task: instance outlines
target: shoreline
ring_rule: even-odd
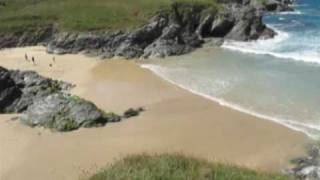
[[[103,109],[120,112],[130,107],[144,106],[147,110],[139,116],[119,123],[109,124],[102,128],[84,129],[69,133],[56,133],[38,128],[33,129],[22,125],[18,122],[7,121],[10,116],[6,115],[0,115],[0,133],[0,137],[3,147],[0,156],[1,161],[7,162],[6,167],[0,167],[0,177],[7,179],[29,178],[34,179],[76,179],[83,174],[90,174],[119,158],[130,154],[180,152],[212,161],[217,161],[230,163],[264,171],[276,171],[289,166],[289,160],[305,154],[305,146],[312,141],[303,134],[287,128],[282,125],[251,116],[222,106],[217,103],[191,93],[167,82],[150,71],[139,67],[137,63],[131,61],[117,60],[102,61],[81,55],[70,55],[56,56],[57,62],[51,70],[48,66],[52,56],[47,54],[43,47],[29,47],[0,51],[2,58],[0,65],[11,69],[34,70],[45,76],[77,84],[72,93],[92,101],[99,107]],[[30,52],[39,58],[39,65],[35,66],[22,62],[24,52]]]
[[[303,124],[299,124],[295,122],[288,121],[287,124],[276,118],[265,115],[251,111],[234,104],[232,104],[222,99],[219,99],[209,95],[203,94],[205,93],[198,92],[175,82],[165,77],[159,73],[158,73],[151,67],[145,64],[140,65],[140,67],[141,67],[149,70],[156,75],[169,83],[170,83],[197,96],[207,99],[216,103],[224,107],[237,111],[241,113],[244,113],[248,115],[256,117],[260,119],[273,122],[279,124],[295,131],[300,132],[313,139],[316,140],[316,138],[300,129],[299,129],[292,125],[289,124],[292,124],[298,125],[312,129],[314,127],[308,127],[307,125]]]

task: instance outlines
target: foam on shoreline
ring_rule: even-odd
[[[249,110],[244,108],[239,105],[228,102],[223,99],[214,97],[204,93],[195,90],[191,88],[187,87],[172,80],[168,77],[167,77],[164,69],[165,68],[158,65],[148,64],[142,64],[141,67],[149,70],[166,81],[192,93],[218,103],[219,105],[227,107],[237,111],[257,117],[263,119],[272,121],[278,123],[296,131],[301,132],[313,139],[315,139],[319,138],[320,130],[320,126],[315,126],[310,124],[300,123],[295,121],[273,117],[256,112]]]
[[[221,47],[227,49],[231,50],[238,51],[245,53],[255,54],[262,55],[268,55],[279,58],[284,59],[288,59],[296,61],[300,61],[309,63],[320,64],[320,54],[316,52],[310,50],[306,50],[297,52],[287,52],[289,53],[281,52],[273,52],[272,49],[273,46],[290,38],[290,34],[289,33],[278,30],[276,28],[272,28],[277,32],[277,34],[273,39],[261,40],[253,41],[249,42],[229,41],[224,42],[223,46]],[[258,48],[261,47],[263,48]]]

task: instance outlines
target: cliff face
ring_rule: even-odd
[[[275,35],[274,31],[265,26],[262,20],[263,13],[268,10],[284,10],[291,1],[289,0],[267,0],[262,3],[258,0],[219,0],[219,10],[209,5],[197,3],[174,3],[170,9],[160,12],[145,25],[137,29],[130,32],[95,33],[91,32],[85,33],[54,33],[53,28],[48,29],[36,32],[27,32],[20,34],[10,34],[0,35],[0,48],[29,45],[34,45],[38,43],[45,43],[49,53],[56,53],[60,54],[67,53],[77,53],[82,51],[104,57],[121,56],[127,58],[135,58],[162,57],[187,53],[201,46],[204,42],[204,38],[219,38],[243,41],[271,38]]]
[[[14,47],[27,46],[36,45],[40,43],[44,43],[49,41],[52,37],[54,33],[54,29],[51,25],[47,27],[34,29],[31,30],[14,32],[0,33],[0,49],[5,48],[10,48]]]

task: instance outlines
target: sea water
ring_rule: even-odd
[[[223,47],[248,53],[267,54],[282,58],[289,58],[295,60],[316,63],[320,63],[320,0],[297,0],[294,6],[295,11],[291,12],[284,12],[265,16],[264,20],[268,25],[270,27],[274,29],[278,32],[278,36],[275,38],[270,40],[247,43],[235,42],[226,42]]]
[[[163,78],[169,81],[193,92],[220,103],[220,104],[267,120],[271,120],[282,124],[296,130],[301,131],[314,138],[320,138],[320,0],[298,0],[295,5],[296,11],[290,12],[267,15],[264,20],[269,26],[277,30],[278,34],[274,39],[249,42],[239,42],[229,41],[224,43],[223,48],[205,48],[188,55],[177,57],[171,57],[166,60],[162,60],[156,61],[151,64],[144,64],[143,67],[148,68]]]

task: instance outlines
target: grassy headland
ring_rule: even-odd
[[[233,166],[210,163],[206,161],[193,158],[188,158],[181,155],[158,155],[154,156],[144,155],[138,155],[134,156],[128,157],[114,164],[90,178],[90,180],[165,180],[183,180],[187,179],[192,180],[290,180],[290,177],[277,174],[268,174],[254,171],[243,168]]]
[[[204,3],[216,6],[216,0],[133,0],[63,0],[0,0],[3,4],[0,8],[0,32],[9,32],[22,31],[36,29],[49,25],[53,25],[62,31],[81,31],[130,29],[144,23],[155,13],[160,10],[170,7],[171,4],[175,2]]]

